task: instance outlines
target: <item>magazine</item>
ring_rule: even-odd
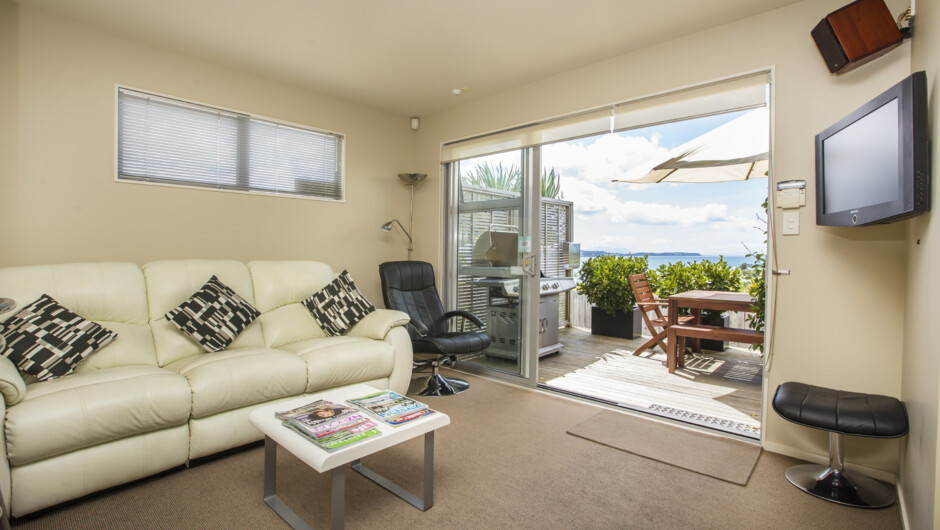
[[[288,411],[277,411],[274,416],[282,420],[284,425],[303,435],[322,448],[330,452],[367,438],[381,434],[375,422],[368,418],[357,409],[346,405],[334,403],[326,400],[318,400]]]
[[[355,405],[372,414],[390,425],[398,426],[435,412],[427,406],[427,405],[392,391],[387,390],[348,400],[349,403]]]
[[[347,413],[357,411],[354,408],[341,404],[334,403],[329,401],[320,399],[299,407],[285,411],[279,411],[275,413],[275,417],[282,420],[297,419],[303,418],[308,424],[312,425],[318,422],[318,420],[326,421],[340,416]]]

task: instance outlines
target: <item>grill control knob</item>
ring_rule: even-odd
[[[518,285],[514,285],[512,288],[512,292],[517,293],[519,292],[519,287]]]
[[[541,288],[543,289],[541,290],[547,290],[549,289],[549,285],[546,283],[547,284],[542,284]]]
[[[559,287],[559,283],[557,282],[555,282],[552,284],[552,288],[557,289]]]

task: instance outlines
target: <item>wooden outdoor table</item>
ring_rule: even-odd
[[[738,292],[694,290],[675,294],[668,297],[667,329],[678,324],[679,308],[689,308],[696,317],[696,322],[701,322],[701,310],[752,312],[755,310],[754,301],[749,294]],[[677,363],[680,367],[684,363],[678,354],[678,338],[667,339],[667,367],[670,373],[674,373]]]

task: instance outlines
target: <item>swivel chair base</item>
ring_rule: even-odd
[[[892,505],[895,501],[895,495],[892,489],[878,481],[861,474],[842,469],[835,469],[826,465],[812,464],[804,464],[790,467],[786,472],[786,477],[793,485],[814,496],[828,501],[844,505],[865,508],[882,508]]]
[[[463,392],[469,388],[469,383],[463,380],[455,378],[446,378],[439,374],[435,372],[428,380],[425,389],[418,393],[422,396],[446,396],[455,395]]]

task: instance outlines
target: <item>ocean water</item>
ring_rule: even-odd
[[[707,260],[717,262],[721,257],[717,255],[685,256],[683,255],[661,255],[659,256],[649,256],[648,259],[650,268],[655,269],[664,264],[668,264],[681,261],[686,262]],[[736,267],[746,263],[753,263],[755,259],[745,256],[724,256],[724,260],[732,267]],[[582,255],[581,260],[582,263],[590,258]]]

